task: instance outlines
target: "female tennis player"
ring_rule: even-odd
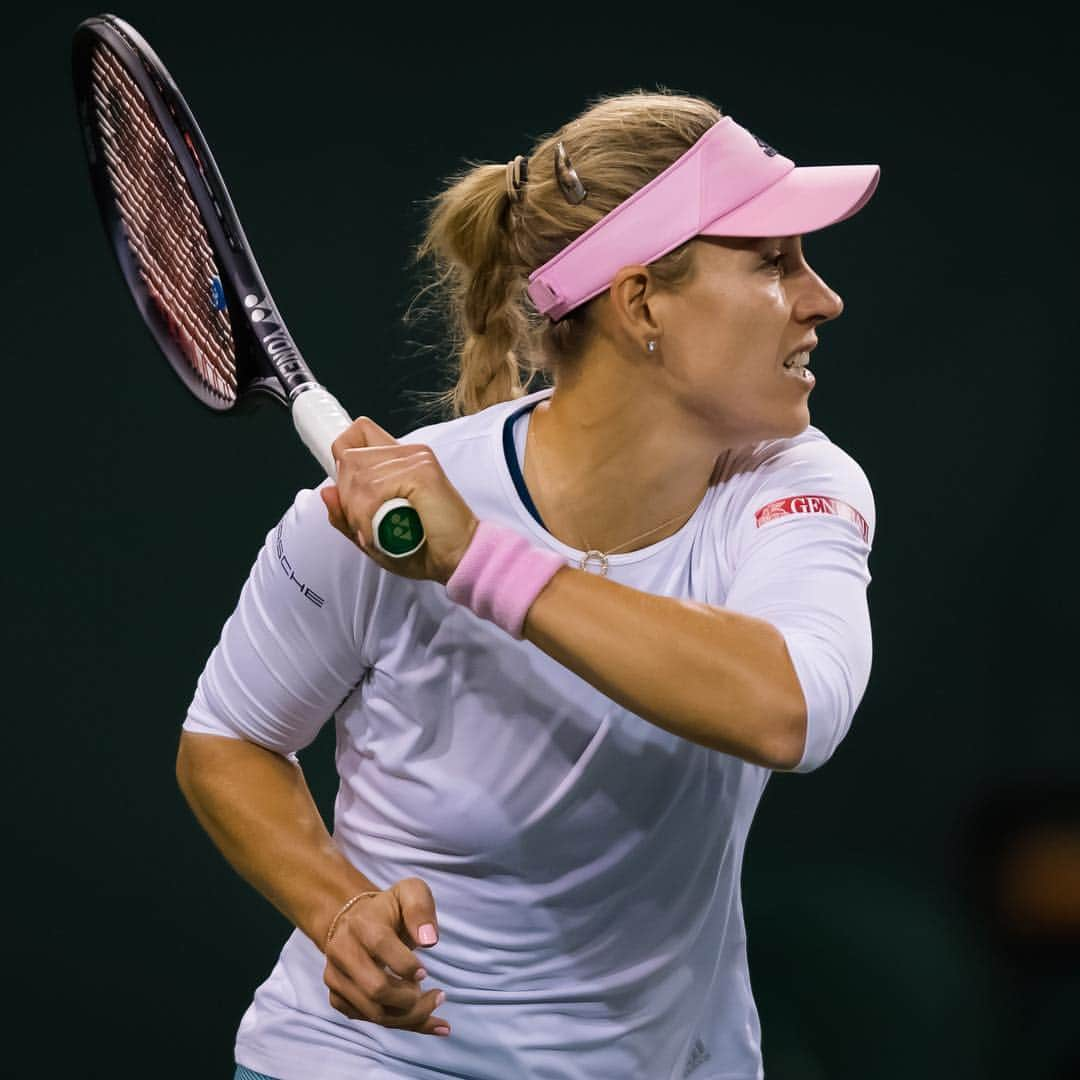
[[[871,633],[866,593],[876,510],[870,484],[857,462],[808,421],[817,326],[840,315],[843,301],[808,264],[802,236],[848,218],[866,203],[879,181],[877,165],[797,166],[709,102],[667,92],[608,96],[507,164],[471,167],[435,198],[421,254],[431,257],[457,331],[457,382],[444,396],[454,416],[397,438],[362,416],[333,445],[338,478],[301,492],[271,532],[200,679],[182,732],[177,776],[195,814],[230,863],[297,927],[238,1025],[235,1076],[303,1080],[410,1078],[489,1080],[752,1080],[763,1076],[759,1023],[749,979],[739,879],[748,829],[770,774],[820,768],[847,732],[870,677]],[[329,836],[295,757],[334,716],[339,787]],[[395,560],[372,545],[371,515],[391,497],[406,497],[422,516],[427,542],[413,555]]]

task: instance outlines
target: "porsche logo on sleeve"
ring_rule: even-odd
[[[314,591],[310,586],[298,578],[292,565],[285,552],[284,543],[284,520],[281,520],[275,532],[275,552],[278,561],[287,578],[296,586],[300,593],[318,607],[322,607],[326,600]]]
[[[819,495],[796,495],[773,501],[758,509],[755,513],[756,527],[760,527],[769,522],[790,515],[813,514],[829,514],[843,518],[856,525],[865,541],[869,542],[869,527],[862,515],[851,505],[837,498]]]

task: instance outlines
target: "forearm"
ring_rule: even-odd
[[[192,811],[219,851],[238,873],[321,948],[331,919],[348,898],[359,892],[378,889],[345,858],[328,833],[300,768],[287,758],[248,741],[206,734],[183,732],[177,760],[177,781]]]
[[[764,620],[698,602],[649,594],[585,571],[569,568],[559,570],[529,608],[523,629],[524,637],[618,703],[644,719],[686,739],[766,767],[787,768],[795,765],[805,739],[805,702],[783,638],[777,629]]]

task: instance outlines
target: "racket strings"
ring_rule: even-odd
[[[98,44],[92,56],[92,87],[107,169],[128,242],[144,284],[191,367],[206,386],[229,402],[237,400],[236,351],[229,318],[225,313],[221,279],[202,219],[174,153],[139,87],[106,47]]]

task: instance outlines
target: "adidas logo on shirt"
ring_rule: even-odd
[[[710,1055],[707,1050],[701,1038],[697,1038],[692,1047],[690,1053],[683,1075],[684,1078],[689,1076],[693,1070],[710,1059]]]

